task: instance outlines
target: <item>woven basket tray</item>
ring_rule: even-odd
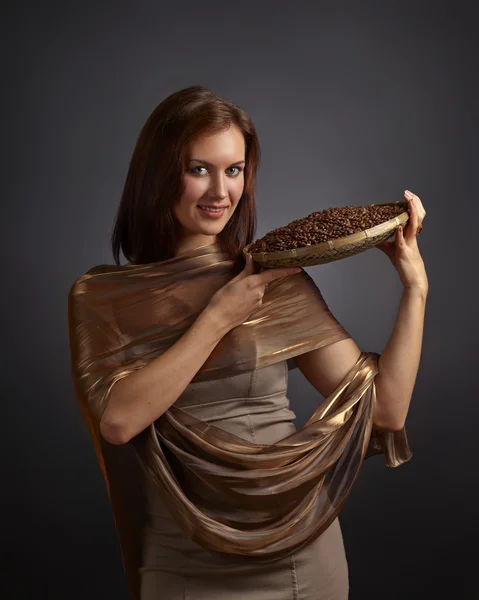
[[[380,206],[398,205],[404,208],[404,211],[394,218],[369,229],[340,238],[314,245],[285,251],[253,253],[252,257],[255,262],[265,268],[290,267],[298,266],[303,267],[323,264],[349,257],[376,246],[389,238],[399,225],[403,225],[408,221],[407,202],[400,201],[375,205]],[[250,244],[243,249],[243,256],[247,255]]]

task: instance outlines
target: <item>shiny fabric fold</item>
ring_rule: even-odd
[[[376,397],[374,380],[378,370],[378,354],[364,353],[335,391],[320,403],[306,424],[291,435],[267,446],[246,441],[199,419],[175,405],[131,442],[146,477],[155,482],[159,493],[186,536],[210,551],[249,556],[262,561],[274,560],[294,552],[319,536],[338,515],[366,457],[383,452],[388,466],[395,467],[412,457],[405,430],[391,434],[374,430],[372,420]],[[195,249],[170,260],[148,265],[97,266],[74,283],[69,295],[69,319],[72,371],[77,398],[93,439],[113,505],[118,505],[104,458],[105,443],[100,437],[99,424],[115,383],[163,353],[185,332],[208,303],[214,293],[236,274],[234,264],[213,245]],[[193,381],[220,379],[259,369],[349,337],[333,316],[312,279],[304,272],[277,280],[268,286],[260,309],[221,340]],[[122,518],[117,510],[116,523],[121,538]],[[127,542],[122,541],[122,552],[128,554]]]
[[[377,355],[364,353],[353,369],[329,399],[326,408],[321,404],[303,427],[288,437],[268,446],[247,442],[209,424],[205,424],[181,409],[173,407],[152,428],[152,432],[137,449],[149,476],[155,480],[170,511],[181,524],[187,536],[210,550],[261,557],[272,560],[298,550],[323,532],[338,514],[357,476],[367,451],[371,434],[375,392],[374,379],[377,372]],[[410,458],[407,444],[397,446],[394,442],[383,450],[394,459],[388,464],[393,467]],[[188,480],[188,495],[178,485],[177,480]]]

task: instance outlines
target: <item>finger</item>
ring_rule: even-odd
[[[243,273],[245,277],[251,275],[255,272],[255,264],[253,260],[252,255],[251,253],[248,253],[246,259],[246,264]]]
[[[254,275],[254,282],[260,285],[264,285],[282,277],[293,275],[299,273],[302,269],[298,267],[292,267],[290,268],[282,268],[270,269],[258,274]]]
[[[408,202],[409,210],[409,220],[405,235],[406,239],[411,239],[415,238],[419,223],[417,208],[414,199],[414,195],[406,189],[404,195]]]
[[[396,233],[396,242],[399,246],[403,246],[405,242],[405,238],[404,229],[402,225],[401,225],[397,228]],[[415,234],[414,237],[415,239]]]
[[[245,266],[243,270],[232,280],[230,281],[238,281],[244,278],[253,274],[255,270],[254,261],[253,261],[251,253],[247,253],[246,257],[245,258]]]
[[[408,191],[411,194],[413,203],[415,207],[418,217],[418,225],[421,225],[426,215],[426,211],[422,202],[419,196]]]
[[[407,191],[412,197],[412,199],[416,207],[418,214],[420,215],[424,212],[425,214],[425,210],[422,202],[419,196],[418,196],[408,190]]]

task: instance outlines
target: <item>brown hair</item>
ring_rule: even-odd
[[[140,132],[131,160],[115,222],[111,240],[112,251],[116,264],[120,265],[120,250],[128,260],[137,264],[150,263],[173,257],[179,231],[178,224],[173,212],[174,203],[181,197],[188,144],[202,133],[223,131],[233,124],[241,130],[245,138],[246,157],[244,191],[235,211],[225,227],[217,237],[220,248],[234,259],[239,257],[244,246],[253,240],[256,222],[254,189],[260,157],[260,148],[253,122],[243,110],[207,89],[200,86],[192,86],[176,92],[164,99],[153,111]]]

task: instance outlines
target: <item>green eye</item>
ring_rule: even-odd
[[[205,174],[203,171],[207,171],[207,167],[197,165],[188,170],[190,171],[189,172],[197,176],[202,176]],[[237,177],[243,170],[243,168],[238,166],[232,166],[234,167],[228,167],[226,171],[230,173],[228,174],[233,177]]]
[[[206,169],[205,167],[201,166],[195,166],[189,171],[192,173],[196,175],[201,175],[204,173],[200,173],[196,170],[199,169]]]
[[[229,169],[236,169],[236,173],[232,173],[233,176],[237,176],[241,173],[242,169],[241,167],[235,166],[233,167],[229,167]]]

